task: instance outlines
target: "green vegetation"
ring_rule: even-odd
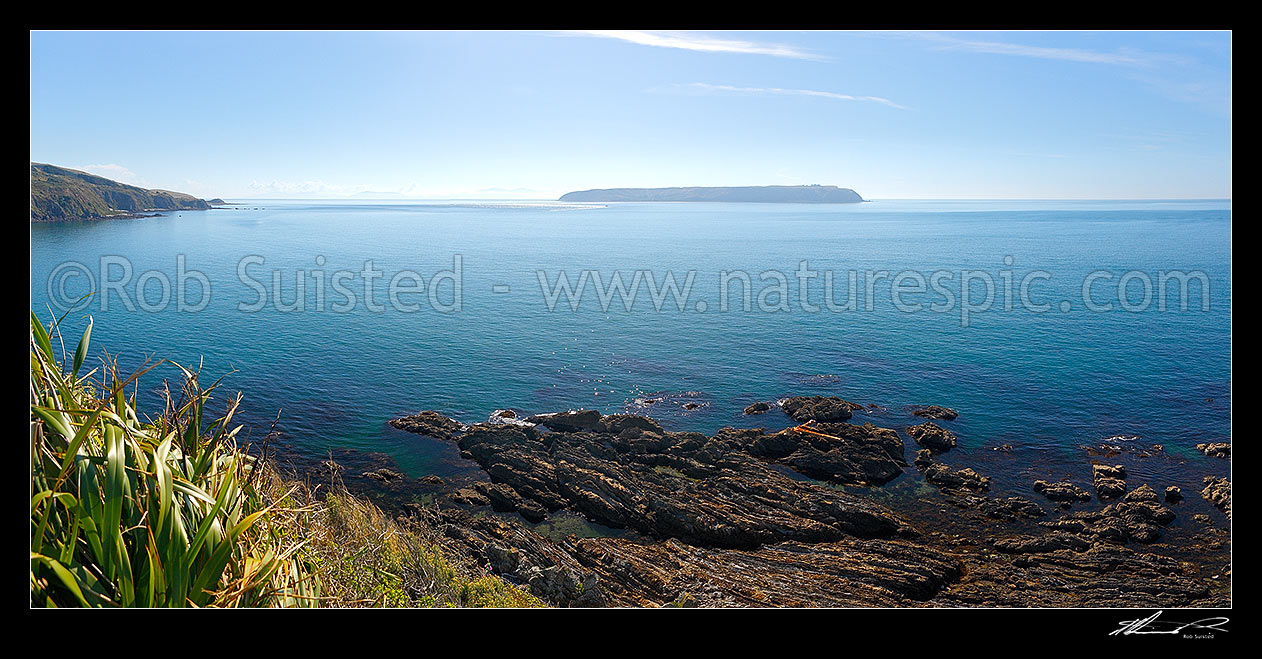
[[[72,356],[66,354],[60,320],[45,328],[32,312],[30,337],[31,471],[31,605],[36,606],[309,607],[330,606],[541,606],[539,599],[489,574],[477,575],[443,555],[433,530],[420,519],[396,520],[337,486],[323,499],[307,484],[286,481],[264,462],[238,446],[232,420],[241,397],[227,399],[223,416],[208,418],[218,383],[203,388],[197,372],[178,366],[183,380],[178,394],[165,387],[163,410],[153,418],[142,418],[136,407],[137,378],[164,362],[153,364],[124,380],[115,362],[105,358],[101,367],[83,372],[90,346],[91,320]]]
[[[160,190],[148,190],[79,171],[31,162],[31,221],[36,222],[52,222],[132,216],[136,213],[149,210],[204,210],[211,207],[210,203],[187,194]]]
[[[305,556],[309,557],[327,585],[326,605],[413,607],[451,606],[488,607],[538,607],[544,604],[532,595],[490,574],[471,575],[449,560],[433,541],[434,530],[419,520],[394,520],[370,503],[341,491],[326,497],[322,507],[306,515],[301,526],[309,542]]]

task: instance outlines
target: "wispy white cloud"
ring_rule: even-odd
[[[1169,60],[1170,56],[1123,48],[1108,52],[1071,48],[1048,47],[998,41],[967,39],[933,32],[900,33],[900,35],[937,43],[942,49],[1053,60],[1128,66],[1149,66],[1164,60]]]
[[[822,61],[830,58],[790,45],[782,44],[717,38],[693,33],[673,32],[621,31],[593,30],[567,34],[578,34],[594,37],[615,39],[640,45],[705,52],[753,54],[787,58]]]
[[[1116,67],[1126,77],[1148,86],[1161,95],[1177,101],[1196,104],[1216,114],[1230,114],[1230,77],[1220,70],[1207,66],[1191,56],[1165,52],[1152,52],[1124,47],[1109,51],[1039,46],[1003,41],[969,38],[933,32],[896,32],[879,35],[915,39],[931,43],[941,50],[968,52],[1103,65]]]
[[[71,168],[120,182],[136,185],[141,184],[141,179],[133,172],[124,166],[112,163],[107,164],[98,164],[75,166]]]
[[[346,197],[374,190],[371,186],[363,185],[347,185],[315,180],[296,181],[292,180],[273,180],[267,181],[253,180],[248,184],[246,196],[271,197],[321,198],[328,197]],[[398,194],[397,190],[383,191],[392,194]]]
[[[319,180],[292,181],[272,180],[268,181],[252,180],[242,196],[248,198],[345,198],[378,199],[532,199],[555,198],[560,193],[523,187],[495,187],[481,188],[435,187],[416,184],[400,186],[331,183]]]
[[[883,97],[862,95],[853,95],[834,92],[806,89],[796,89],[769,87],[746,87],[696,82],[678,86],[679,87],[696,90],[704,92],[758,95],[788,95],[816,97],[848,101],[872,102],[903,110],[908,108]]]
[[[1004,155],[1011,157],[1029,159],[1065,159],[1070,157],[1066,155],[1057,153],[1041,153],[1019,152],[1008,152]]]

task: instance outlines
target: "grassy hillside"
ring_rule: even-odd
[[[71,356],[67,354],[59,322],[45,328],[32,313],[30,330],[31,605],[39,607],[141,607],[542,606],[541,601],[516,586],[447,557],[434,541],[437,532],[417,519],[395,520],[331,482],[331,494],[319,498],[314,487],[282,478],[264,462],[238,445],[232,419],[241,397],[219,398],[216,386],[202,387],[197,373],[175,365],[183,380],[173,393],[164,382],[165,404],[147,414],[136,408],[138,378],[158,364],[125,379],[111,361],[88,369],[91,320]],[[224,406],[223,416],[212,415],[211,404]]]
[[[160,210],[204,210],[212,207],[208,202],[186,194],[161,190],[150,190],[124,184],[80,171],[31,162],[31,222],[67,221],[132,216],[138,212]]]

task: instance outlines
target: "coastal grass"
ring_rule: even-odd
[[[323,498],[322,508],[309,508],[308,518],[301,526],[309,542],[306,555],[328,584],[324,606],[451,607],[506,607],[531,608],[544,606],[543,602],[526,591],[488,573],[478,574],[450,560],[433,539],[434,527],[416,518],[394,519],[369,502],[340,490]]]
[[[137,607],[542,606],[541,602],[520,588],[449,559],[435,540],[435,530],[420,519],[396,520],[337,485],[326,490],[285,479],[260,458],[239,445],[233,418],[241,399],[229,396],[218,417],[210,410],[220,383],[202,387],[198,371],[178,366],[182,380],[176,393],[164,384],[161,411],[149,418],[137,409],[138,378],[164,362],[153,363],[124,379],[115,361],[103,358],[101,366],[84,372],[93,328],[90,319],[72,355],[67,353],[59,319],[46,328],[32,312],[30,333],[31,605],[41,607]]]

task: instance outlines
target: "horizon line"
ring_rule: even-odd
[[[257,201],[425,201],[461,200],[480,201],[560,201],[555,197],[489,197],[467,196],[416,196],[358,197],[354,195],[344,196],[290,196],[252,197],[248,196],[228,197],[220,195],[210,197],[229,201],[233,199]],[[1233,197],[878,197],[868,198],[864,197],[864,202],[881,201],[1148,201],[1231,201]],[[612,201],[608,202],[568,202],[571,203],[708,203],[706,202],[653,202]],[[676,186],[680,187],[730,187],[728,186]],[[748,202],[716,202],[720,203],[750,203]],[[831,203],[829,202],[799,202],[803,203]]]

